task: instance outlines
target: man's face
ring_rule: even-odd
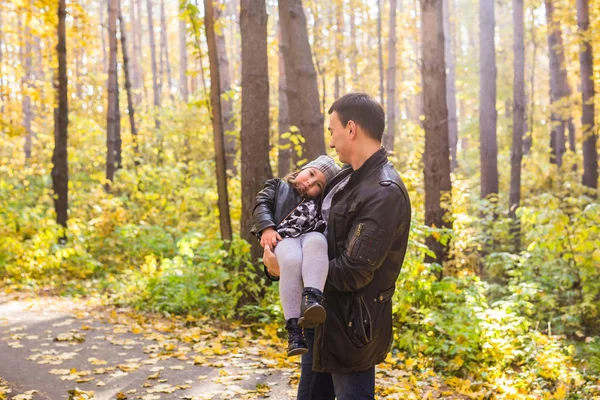
[[[350,143],[349,126],[344,127],[338,117],[335,111],[329,116],[329,125],[328,129],[331,135],[329,145],[329,147],[335,149],[341,163],[349,163]]]

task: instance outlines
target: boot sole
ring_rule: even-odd
[[[308,349],[306,348],[297,348],[290,351],[288,351],[287,356],[290,357],[304,354],[308,352]]]
[[[318,325],[323,323],[326,319],[326,312],[323,306],[315,304],[310,307],[304,311],[303,315],[298,319],[298,324],[304,328],[313,328]]]

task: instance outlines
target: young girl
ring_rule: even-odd
[[[318,216],[317,199],[322,194],[325,184],[341,170],[330,156],[320,156],[306,165],[301,170],[291,174],[282,179],[270,179],[258,194],[253,212],[254,222],[252,232],[258,236],[262,247],[269,246],[274,249],[280,269],[280,294],[288,335],[288,356],[304,354],[308,351],[301,327],[313,327],[323,322],[326,318],[322,295],[328,270],[327,240],[323,234],[327,223]]]

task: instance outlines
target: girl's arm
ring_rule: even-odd
[[[257,194],[255,204],[253,211],[253,217],[254,223],[250,233],[256,234],[260,241],[261,234],[266,228],[273,227],[273,229],[276,225],[274,218],[275,197],[279,183],[281,182],[280,179],[270,179],[265,184],[262,190]]]

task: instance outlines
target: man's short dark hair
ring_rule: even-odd
[[[348,121],[352,120],[363,128],[371,138],[381,141],[385,126],[385,114],[382,106],[366,93],[349,93],[337,99],[332,105],[328,111],[329,115],[335,111],[339,119],[343,126],[347,125]]]

